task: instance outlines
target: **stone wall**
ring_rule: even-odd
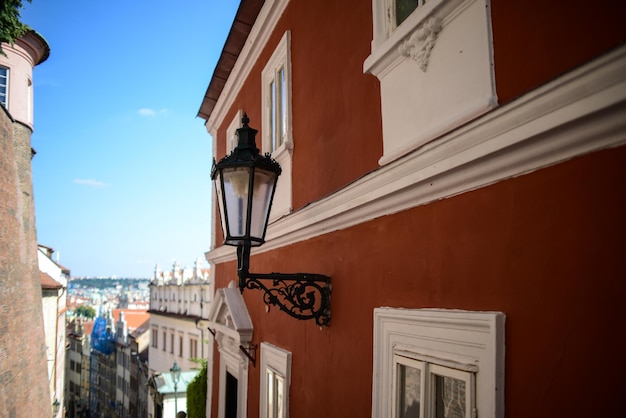
[[[30,129],[14,121],[0,105],[0,403],[3,417],[13,418],[26,417],[50,417],[52,412],[48,383],[42,305],[42,295],[37,262],[37,248],[31,166]]]

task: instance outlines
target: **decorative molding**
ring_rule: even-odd
[[[435,45],[439,33],[442,29],[442,19],[435,16],[427,19],[419,26],[415,29],[411,35],[403,40],[398,47],[400,54],[408,57],[415,61],[423,72],[426,72],[431,51]]]
[[[458,13],[458,9],[467,7],[476,0],[431,0],[420,6],[399,26],[391,31],[389,27],[388,9],[388,0],[373,0],[373,38],[370,56],[364,62],[363,71],[380,77],[396,64],[398,58],[402,56],[401,43],[418,32],[425,22],[437,18],[442,26],[448,24],[450,19],[455,17]]]
[[[583,154],[626,144],[626,46],[623,46],[459,128],[407,155],[357,180],[344,188],[273,223],[268,228],[265,245],[255,248],[255,253],[269,251],[441,199],[446,198],[561,162]],[[237,258],[233,247],[221,246],[206,253],[207,260],[217,264]]]

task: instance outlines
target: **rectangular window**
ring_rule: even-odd
[[[269,101],[268,106],[269,120],[268,122],[270,138],[270,152],[274,152],[284,143],[285,139],[287,124],[286,116],[287,112],[287,100],[286,79],[285,68],[282,64],[272,75],[268,75],[270,82],[268,87],[269,93]]]
[[[423,6],[426,0],[395,0],[395,7],[392,8],[393,14],[395,17],[395,26],[399,26],[410,14],[418,8],[418,6]]]
[[[170,353],[173,354],[174,354],[174,346],[175,338],[174,333],[171,333],[170,338]]]
[[[183,335],[179,335],[179,357],[183,358]]]
[[[189,341],[190,341],[190,358],[198,358],[198,341],[197,339],[192,337]]]
[[[291,102],[290,42],[290,31],[285,34],[271,57],[262,72],[263,85],[262,94],[264,102],[263,111],[263,151],[273,153],[282,148],[285,143],[288,148],[292,147],[290,135],[291,127],[291,114],[290,110]]]
[[[273,158],[281,165],[283,171],[278,181],[270,216],[270,223],[290,213],[292,209],[292,157],[294,144],[292,118],[292,87],[291,64],[291,38],[290,31],[286,31],[276,47],[270,58],[262,71],[262,151],[271,153]]]
[[[403,418],[423,417],[428,418],[470,418],[475,416],[504,418],[504,314],[499,312],[478,312],[431,309],[409,309],[375,308],[374,313],[374,352],[372,416]]]
[[[288,400],[290,380],[291,353],[267,343],[261,343],[261,359],[260,416],[262,418],[286,418],[288,415]]]
[[[156,328],[152,330],[152,347],[154,348],[158,348],[158,328],[157,330]]]
[[[285,395],[285,377],[270,368],[266,368],[266,378],[267,390],[266,394],[267,400],[267,418],[281,418],[285,417],[285,407],[284,403]]]
[[[398,418],[409,418],[418,417],[437,418],[441,417],[456,418],[470,418],[474,409],[474,374],[469,372],[442,366],[409,358],[399,355],[394,355],[394,362],[395,376],[393,393],[394,397],[393,406],[395,407],[393,417]]]
[[[6,108],[8,108],[8,100],[9,78],[9,69],[0,65],[0,103]]]
[[[163,346],[162,348],[164,352],[166,351],[167,339],[167,332],[165,331],[163,331]]]

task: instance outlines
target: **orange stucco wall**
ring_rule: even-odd
[[[373,307],[381,306],[414,308],[427,307],[503,311],[506,315],[506,414],[507,418],[571,416],[608,416],[607,412],[616,410],[626,365],[620,361],[623,345],[622,325],[626,319],[622,296],[626,290],[626,264],[623,259],[623,241],[626,234],[626,199],[620,187],[626,183],[626,146],[619,149],[600,152],[471,192],[252,257],[252,271],[312,271],[331,275],[333,282],[331,327],[320,331],[312,322],[299,322],[274,309],[266,314],[260,292],[247,290],[243,294],[255,327],[253,343],[267,341],[293,352],[290,416],[365,417],[371,414]],[[258,416],[259,369],[250,367],[248,417]],[[217,266],[217,287],[225,286],[228,279],[235,279],[235,262]]]
[[[625,289],[626,265],[623,260],[626,202],[622,188],[626,181],[626,146],[588,155],[497,184],[258,255],[252,255],[251,271],[306,271],[331,275],[333,282],[331,327],[321,330],[311,322],[299,322],[274,309],[266,314],[261,292],[246,290],[244,297],[254,325],[253,343],[269,342],[293,353],[290,411],[291,417],[371,417],[373,309],[379,306],[415,308],[426,307],[503,311],[506,315],[506,417],[606,416],[620,408],[626,366],[620,361],[599,364],[597,360],[620,359],[624,340],[621,330],[626,316],[621,306]],[[261,130],[261,71],[286,29],[292,31],[294,153],[293,168],[293,204],[295,211],[337,190],[373,170],[382,154],[380,96],[377,78],[362,73],[363,60],[369,55],[372,32],[371,1],[346,0],[329,2],[291,1],[218,132],[218,158],[224,155],[226,128],[239,108],[248,112],[252,127]],[[625,41],[622,4],[612,0],[596,3],[569,2],[566,10],[552,2],[491,1],[497,93],[502,104]],[[258,417],[260,369],[250,366],[248,385],[248,417]],[[215,266],[217,289],[236,279],[236,261]],[[213,416],[217,416],[219,355],[216,349],[213,383]],[[215,228],[218,244],[222,239],[219,219]]]
[[[244,109],[250,118],[250,125],[258,130],[257,146],[261,146],[262,129],[261,102],[261,72],[286,30],[290,30],[292,38],[293,130],[294,142],[293,167],[293,206],[296,210],[337,190],[364,174],[378,167],[378,160],[382,154],[382,125],[379,86],[377,78],[363,72],[363,63],[369,54],[372,35],[371,5],[356,8],[352,1],[342,2],[299,2],[288,6],[263,52],[235,101],[236,107],[232,108],[219,132],[218,156],[224,156],[226,129],[238,109]],[[331,49],[328,44],[330,38],[332,43]],[[312,82],[312,74],[317,81]]]
[[[497,93],[500,103],[505,103],[617,46],[626,42],[626,3],[620,0],[603,0],[592,2],[583,0],[559,1],[529,0],[525,1],[491,0],[495,68]]]

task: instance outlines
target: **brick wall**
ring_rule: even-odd
[[[4,109],[0,107],[0,394],[1,416],[9,418],[30,417],[51,417],[51,404],[48,384],[41,293],[38,273],[36,236],[31,169],[30,130],[22,125],[13,122]]]

